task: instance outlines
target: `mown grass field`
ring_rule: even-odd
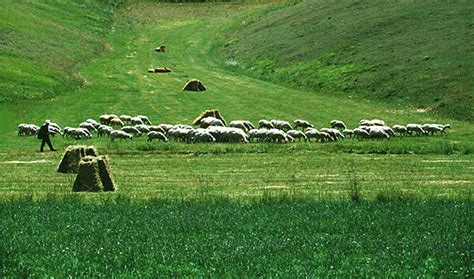
[[[280,4],[207,3],[195,4],[136,3],[124,5],[109,19],[113,24],[106,37],[99,37],[97,44],[107,45],[101,54],[84,60],[71,71],[81,77],[85,83],[77,90],[60,91],[54,98],[5,103],[11,121],[5,124],[0,153],[1,231],[1,276],[85,276],[92,277],[114,275],[121,277],[152,276],[349,276],[472,276],[473,180],[473,124],[436,115],[401,104],[345,98],[325,92],[292,88],[256,79],[228,67],[221,50],[235,30],[247,27],[243,20],[285,6]],[[47,118],[64,126],[76,126],[87,118],[95,118],[104,113],[148,115],[154,123],[190,123],[201,111],[217,107],[227,120],[246,119],[256,122],[262,118],[309,119],[319,128],[327,126],[332,119],[341,119],[354,128],[361,118],[381,118],[391,125],[428,122],[449,123],[453,126],[446,136],[395,138],[388,141],[368,141],[346,140],[332,143],[250,144],[224,144],[146,143],[145,138],[137,138],[130,142],[111,142],[106,138],[79,141],[57,137],[51,139],[56,148],[62,150],[69,145],[78,143],[96,145],[100,153],[109,156],[118,192],[104,194],[70,193],[75,176],[55,173],[62,153],[38,153],[39,141],[32,137],[17,137],[16,127],[20,122],[41,124]],[[189,78],[202,79],[209,91],[201,93],[185,93],[180,90]],[[174,72],[164,75],[146,73],[147,68],[169,66]],[[152,50],[161,43],[167,45],[167,53],[157,53]],[[108,29],[109,20],[104,20],[100,28]],[[89,7],[87,13],[92,17],[97,11]],[[76,24],[90,24],[79,20]]]

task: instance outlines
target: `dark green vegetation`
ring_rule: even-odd
[[[101,205],[79,203],[73,199],[61,203],[48,201],[32,204],[28,201],[0,205],[3,216],[13,216],[1,220],[3,239],[0,245],[4,275],[41,277],[46,274],[57,277],[91,277],[104,276],[137,277],[204,276],[209,277],[236,276],[253,277],[270,275],[288,277],[318,276],[329,277],[339,276],[412,277],[459,277],[472,275],[472,204],[459,201],[408,201],[396,203],[371,203],[353,204],[344,202],[248,204],[244,205],[229,201],[201,203],[188,202],[176,203],[149,202],[136,204],[113,200]]]
[[[368,101],[356,97],[358,90],[335,86],[319,90],[287,88],[277,83],[289,81],[284,77],[267,76],[276,83],[265,82],[242,74],[227,65],[225,44],[258,22],[249,24],[248,19],[273,17],[309,4],[192,4],[134,3],[118,7],[105,3],[80,5],[62,2],[41,4],[24,2],[13,4],[2,2],[1,28],[23,28],[9,34],[12,39],[24,33],[36,47],[25,51],[20,44],[9,44],[7,56],[3,36],[0,57],[7,67],[0,69],[0,77],[8,87],[2,108],[9,111],[10,122],[5,123],[2,112],[0,154],[1,274],[19,277],[71,276],[96,277],[111,274],[121,277],[162,275],[219,276],[324,275],[328,276],[371,275],[379,277],[454,276],[471,276],[473,212],[473,123],[417,110],[406,103]],[[218,107],[227,120],[246,118],[254,122],[262,118],[309,119],[319,128],[327,125],[331,119],[341,119],[353,128],[361,118],[382,118],[390,125],[427,122],[450,123],[453,127],[446,136],[395,138],[388,141],[365,141],[349,140],[324,144],[218,144],[146,143],[144,138],[112,144],[108,138],[78,142],[96,145],[100,154],[109,154],[113,175],[119,188],[118,192],[101,194],[70,193],[75,176],[55,173],[61,153],[36,153],[40,143],[32,137],[17,137],[16,127],[20,122],[41,124],[47,118],[64,126],[76,126],[87,118],[95,118],[104,113],[148,115],[154,123],[190,123],[202,110]],[[191,78],[201,79],[210,90],[204,93],[183,93],[180,88]],[[147,74],[146,68],[168,66],[174,71],[165,75]],[[19,18],[38,13],[42,19],[13,24],[17,9]],[[60,151],[77,141],[55,137],[53,142]],[[49,26],[43,22],[53,22],[57,29],[71,32],[38,32]],[[450,77],[458,88],[470,84],[461,77]],[[167,52],[158,54],[152,50],[161,43],[167,45]],[[42,77],[59,87],[49,87],[33,80]],[[255,38],[255,53],[264,46]],[[336,52],[334,59],[345,58],[344,52]],[[26,97],[17,95],[27,85]],[[338,67],[327,78],[337,77]],[[365,49],[357,49],[355,56],[361,55]],[[352,99],[343,96],[352,91]],[[63,12],[57,14],[57,3]],[[54,96],[45,100],[39,97]]]
[[[330,94],[336,94],[343,98],[369,98],[432,110],[443,115],[459,119],[474,120],[474,74],[474,4],[464,1],[436,2],[422,2],[350,1],[317,1],[312,0],[299,3],[284,9],[269,9],[264,15],[260,13],[246,19],[245,26],[227,38],[226,55],[235,60],[240,67],[240,72],[257,77],[326,91]]]

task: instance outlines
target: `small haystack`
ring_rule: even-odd
[[[103,156],[93,157],[95,156],[86,156],[80,161],[78,169],[78,174],[74,183],[73,187],[73,191],[76,192],[84,191],[89,192],[115,191],[116,187],[112,178],[110,169],[107,157]]]
[[[207,110],[201,113],[192,123],[192,125],[199,125],[201,120],[206,117],[214,117],[221,120],[226,126],[226,123],[224,119],[220,113],[218,109],[213,109],[211,110]]]
[[[71,146],[67,147],[65,151],[62,159],[58,167],[58,172],[63,173],[77,173],[80,160],[86,156],[98,156],[98,153],[94,146],[88,146],[78,145],[76,146]]]
[[[184,87],[183,86],[183,91],[204,91],[208,90],[206,88],[201,81],[196,79],[191,79],[193,80],[188,81]]]
[[[160,45],[159,47],[155,48],[155,51],[158,52],[165,52],[166,50],[166,46],[164,45]]]

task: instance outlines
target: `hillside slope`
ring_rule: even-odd
[[[35,99],[54,96],[61,92],[68,92],[82,84],[84,80],[79,76],[74,74],[74,69],[77,65],[88,61],[106,48],[106,44],[103,37],[109,28],[112,13],[116,5],[102,1],[101,3],[72,1],[1,1],[0,18],[0,70],[0,103],[9,103],[29,99]]]
[[[474,66],[474,6],[462,1],[448,2],[404,2],[342,1],[338,2],[330,1],[308,0],[280,9],[271,9],[244,22],[228,39],[225,52],[231,66],[239,65],[238,71],[269,80],[287,83],[354,97],[368,97],[393,103],[411,104],[415,107],[434,111],[450,117],[473,121]]]

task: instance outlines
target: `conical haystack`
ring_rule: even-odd
[[[88,146],[78,145],[76,146],[71,146],[67,147],[65,151],[62,159],[58,167],[58,172],[63,173],[77,173],[79,165],[79,163],[83,157],[88,156],[98,156],[98,153],[94,146]]]
[[[79,165],[78,174],[74,183],[73,187],[73,191],[77,192],[80,191],[94,192],[109,191],[115,191],[116,187],[112,178],[110,168],[108,162],[107,157],[103,156],[96,157],[90,156],[86,156],[80,161]]]
[[[226,123],[224,119],[220,113],[218,109],[213,109],[211,110],[207,110],[201,113],[192,123],[192,125],[199,125],[201,120],[206,117],[214,117],[221,120],[226,126]]]
[[[188,81],[184,87],[183,86],[183,91],[204,91],[208,90],[206,88],[201,81],[196,79],[191,79],[193,80]]]

